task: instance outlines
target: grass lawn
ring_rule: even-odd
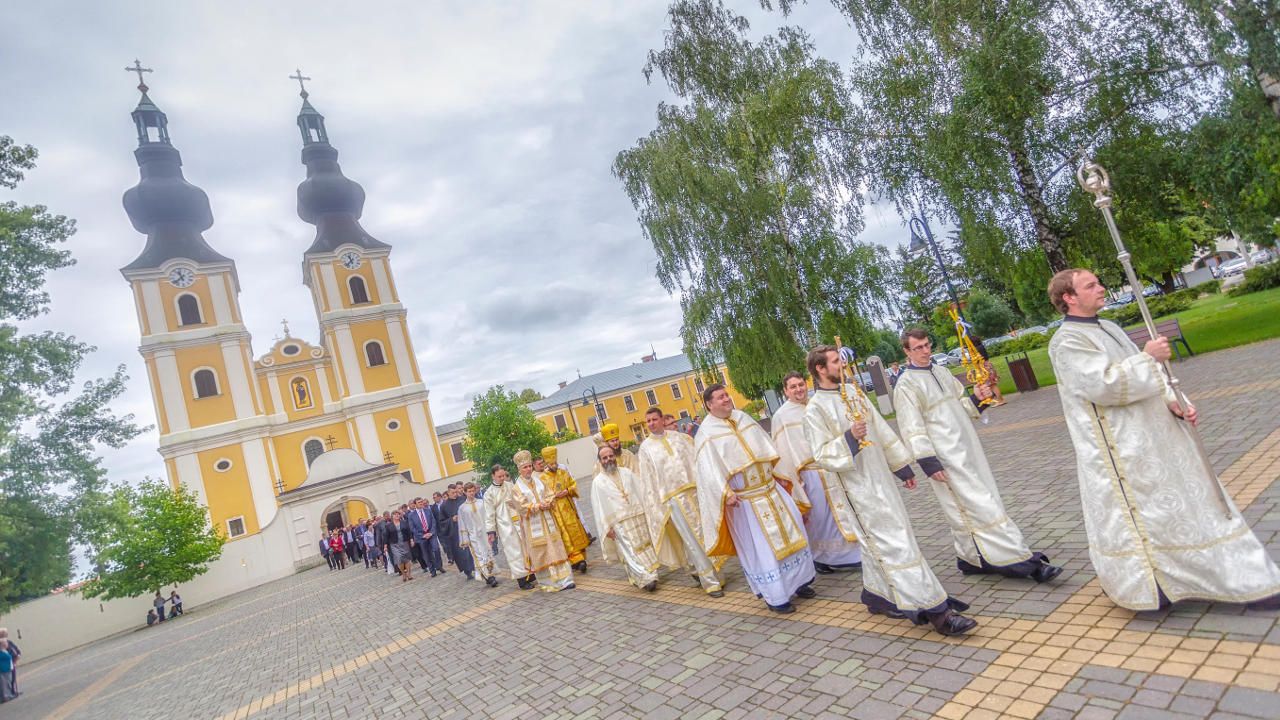
[[[1192,350],[1197,354],[1234,347],[1280,336],[1280,287],[1269,290],[1235,297],[1224,294],[1212,295],[1195,301],[1191,307],[1183,312],[1157,317],[1157,321],[1175,318],[1179,320],[1184,334]],[[1041,387],[1056,384],[1046,347],[1029,351],[1027,355]],[[1011,393],[1016,390],[1005,362],[1006,356],[994,358],[1000,377],[1000,388],[1003,393]]]

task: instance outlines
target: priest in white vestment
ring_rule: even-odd
[[[491,550],[486,527],[486,507],[483,501],[477,497],[479,487],[469,481],[464,487],[465,500],[459,508],[458,519],[459,543],[462,550],[471,554],[476,570],[489,587],[495,587],[499,584],[494,572],[494,558]]]
[[[535,581],[541,590],[549,592],[572,589],[576,587],[563,538],[552,512],[555,500],[554,491],[538,476],[534,476],[532,454],[527,450],[520,450],[513,458],[519,474],[512,482],[512,488],[507,507],[520,517],[520,527],[523,534],[522,546],[525,553],[525,565],[530,573],[519,582],[522,589],[528,589]]]
[[[510,506],[511,493],[514,487],[509,480],[509,473],[502,465],[494,465],[490,472],[493,483],[484,496],[485,518],[485,526],[487,533],[496,537],[512,578],[520,583],[521,589],[532,589],[526,579],[530,573],[525,562],[525,553],[519,513],[513,512]]]
[[[805,412],[805,435],[813,451],[816,463],[842,484],[854,515],[855,530],[863,548],[862,601],[873,614],[908,618],[916,624],[930,623],[942,635],[960,635],[974,628],[977,622],[958,613],[969,605],[949,596],[937,579],[919,547],[895,479],[903,481],[908,489],[916,488],[910,452],[859,388],[853,384],[843,385],[844,360],[834,346],[819,345],[808,353],[807,366],[814,379],[815,391]]]
[[[605,445],[598,448],[597,461],[602,465],[602,471],[594,477],[591,490],[591,503],[593,514],[604,535],[601,545],[605,562],[621,561],[631,584],[651,593],[657,589],[659,563],[650,534],[643,501],[643,494],[639,479],[629,469],[618,467],[612,448]]]
[[[804,515],[806,531],[814,558],[815,571],[829,575],[838,569],[851,570],[861,568],[861,550],[858,544],[853,513],[843,489],[835,478],[830,478],[815,462],[803,429],[805,409],[809,399],[807,384],[803,375],[794,371],[783,378],[783,391],[788,400],[771,417],[771,435],[780,456],[773,473],[794,487],[802,488],[810,507]]]
[[[646,412],[646,423],[651,433],[638,448],[637,456],[642,494],[640,499],[645,510],[658,559],[663,566],[678,569],[687,568],[705,592],[714,597],[723,597],[723,581],[715,563],[707,554],[701,540],[702,523],[694,471],[694,441],[685,434],[668,430],[661,409],[654,407]]]
[[[702,398],[710,414],[701,427],[695,440],[695,471],[702,522],[702,538],[707,554],[714,557],[736,554],[751,588],[775,613],[795,612],[791,597],[815,598],[813,559],[805,533],[801,513],[791,496],[780,487],[772,475],[778,456],[767,433],[749,416],[735,407],[723,384],[716,383],[707,387]]]
[[[1117,605],[1134,610],[1153,610],[1169,602],[1191,599],[1250,604],[1259,609],[1280,609],[1280,571],[1215,477],[1204,469],[1188,426],[1198,421],[1193,407],[1181,418],[1179,404],[1160,364],[1171,356],[1167,338],[1156,338],[1140,351],[1119,326],[1096,315],[1106,302],[1106,289],[1090,271],[1075,269],[1057,273],[1049,284],[1050,300],[1066,318],[1048,346],[1068,427],[1076,451],[1078,475],[1091,561],[1104,591]]]
[[[982,401],[991,398],[991,389],[983,383],[975,386],[975,395],[968,395],[962,383],[947,369],[932,362],[932,345],[927,330],[910,327],[900,338],[909,362],[895,385],[893,399],[899,433],[929,481],[950,528],[959,568],[964,575],[990,573],[1045,582],[1061,575],[1062,568],[1049,564],[1046,554],[1030,550],[1016,524],[1009,518],[973,423],[983,409]]]

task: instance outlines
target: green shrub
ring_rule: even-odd
[[[1169,298],[1186,298],[1192,301],[1196,300],[1200,294],[1200,287],[1194,288],[1185,288],[1168,294],[1162,297]]]
[[[1202,283],[1191,289],[1207,294],[1220,294],[1222,287],[1222,279],[1215,279],[1208,282]]]
[[[1274,262],[1264,265],[1258,265],[1244,273],[1245,281],[1230,290],[1230,295],[1238,295],[1256,292],[1273,288],[1280,287],[1280,262]]]
[[[995,357],[1013,353],[1026,352],[1030,350],[1046,346],[1051,338],[1051,334],[1025,333],[1009,340],[998,343],[985,345],[990,356]]]
[[[1158,318],[1187,310],[1195,299],[1187,295],[1175,293],[1167,296],[1160,296],[1149,299],[1147,303],[1153,318]],[[1111,320],[1124,327],[1140,322],[1142,318],[1137,301],[1115,310],[1101,312],[1100,316]]]

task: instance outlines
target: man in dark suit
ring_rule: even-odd
[[[419,547],[425,570],[429,570],[433,578],[443,569],[438,566],[438,551],[432,553],[432,546],[437,544],[438,522],[435,514],[425,504],[421,497],[415,498],[407,513],[407,518],[415,545]]]
[[[441,493],[437,492],[433,494],[432,500],[428,507],[434,513],[438,527],[443,527],[444,516],[442,510],[442,503],[444,498]],[[444,564],[441,560],[441,555],[440,550],[443,549],[444,553],[444,559],[450,564],[454,564],[454,559],[449,547],[440,542],[438,537],[435,547],[435,563],[443,570]]]
[[[455,561],[455,565],[459,571],[465,574],[468,580],[474,579],[474,563],[469,553],[462,550],[459,544],[457,517],[464,500],[459,494],[457,485],[449,485],[446,499],[439,505],[443,522],[439,523],[441,544],[451,554]]]

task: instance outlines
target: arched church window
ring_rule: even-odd
[[[313,404],[312,396],[307,379],[302,377],[298,377],[291,380],[290,385],[290,389],[294,405],[296,409],[304,409],[311,408]]]
[[[376,341],[371,341],[365,345],[366,354],[369,368],[386,364],[386,361],[381,344]]]
[[[195,295],[185,294],[178,297],[177,301],[177,305],[179,313],[180,325],[184,326],[203,324],[198,301]]]
[[[304,443],[303,450],[308,468],[324,451],[324,444],[319,439],[309,439]]]
[[[365,304],[370,302],[365,282],[362,277],[353,275],[349,278],[348,283],[351,295],[351,301],[353,305]]]
[[[216,376],[213,370],[205,368],[196,371],[193,376],[193,380],[196,399],[215,396],[219,394]]]

